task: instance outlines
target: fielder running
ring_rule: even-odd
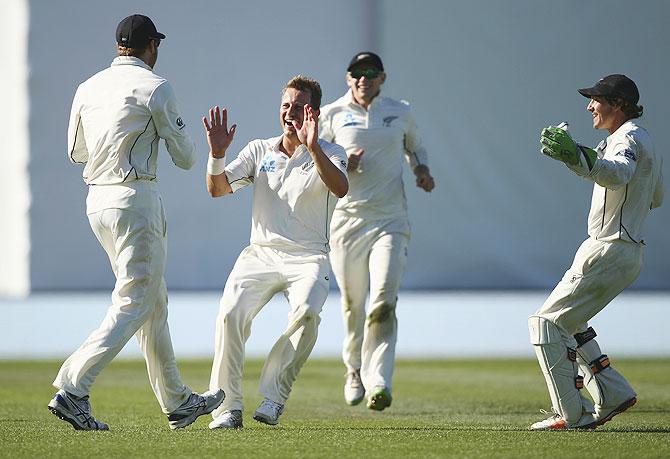
[[[290,305],[287,328],[270,351],[260,377],[259,392],[264,398],[254,415],[256,421],[272,425],[277,424],[298,373],[311,352],[316,341],[320,312],[329,292],[329,224],[338,198],[344,196],[348,189],[346,152],[339,146],[319,139],[317,121],[321,99],[321,88],[316,81],[297,75],[287,83],[282,92],[279,119],[283,132],[281,136],[251,141],[227,167],[224,156],[235,132],[236,125],[227,130],[227,113],[216,108],[210,110],[209,119],[203,118],[210,149],[207,179],[208,190],[213,197],[230,194],[248,185],[253,185],[252,227],[250,245],[241,252],[225,285],[216,326],[216,344],[210,387],[222,387],[228,395],[225,401],[214,413],[209,428],[242,428],[243,397],[241,384],[246,341],[250,335],[252,319],[276,293],[283,292]]]
[[[175,360],[167,320],[167,292],[163,275],[165,266],[167,233],[163,204],[156,183],[156,167],[159,138],[163,138],[174,163],[182,169],[190,169],[195,162],[194,145],[178,112],[174,91],[167,81],[152,71],[158,57],[158,46],[165,35],[158,32],[150,18],[133,14],[120,22],[116,34],[118,55],[109,67],[93,76],[79,86],[74,97],[68,132],[68,151],[72,162],[85,164],[83,176],[88,187],[87,214],[92,229],[108,256],[116,279],[111,305],[102,323],[64,363],[53,384],[59,390],[48,406],[55,415],[71,424],[76,430],[108,430],[108,425],[94,418],[88,400],[90,388],[98,374],[118,353],[132,336],[136,335],[145,358],[151,386],[172,429],[184,427],[201,415],[211,412],[225,398],[221,389],[201,395],[194,393],[182,382]]]
[[[545,128],[541,134],[541,149],[544,154],[563,162],[578,175],[595,182],[588,222],[588,238],[578,249],[572,265],[541,308],[529,320],[530,337],[549,390],[554,416],[531,425],[532,430],[566,429],[592,429],[607,422],[636,403],[636,393],[623,376],[613,368],[609,359],[601,350],[595,339],[596,333],[587,323],[638,277],[643,263],[644,242],[641,238],[643,225],[650,210],[660,206],[663,200],[662,179],[662,158],[657,155],[650,134],[635,121],[642,113],[637,85],[626,76],[617,74],[604,77],[592,87],[578,92],[591,100],[586,108],[592,114],[594,129],[606,129],[610,134],[594,150],[575,143],[567,131],[559,127]],[[579,392],[585,386],[594,403]]]
[[[405,266],[410,232],[402,175],[402,164],[406,159],[416,177],[416,185],[429,193],[435,186],[427,164],[427,154],[421,143],[409,105],[380,95],[381,87],[386,78],[380,57],[371,52],[361,52],[354,56],[348,66],[346,80],[350,90],[341,98],[323,108],[320,118],[321,138],[341,144],[348,153],[350,186],[349,194],[338,202],[331,227],[331,263],[340,289],[345,332],[342,355],[347,372],[343,395],[347,404],[358,405],[368,393],[367,408],[380,411],[391,405],[392,380],[397,334],[396,306],[398,290]],[[369,289],[370,303],[366,317],[365,304]]]

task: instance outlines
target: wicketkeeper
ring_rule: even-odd
[[[593,149],[575,143],[565,127],[548,127],[541,132],[541,150],[543,154],[565,163],[567,167],[578,175],[594,182],[592,202],[588,220],[588,238],[579,248],[571,266],[541,308],[529,318],[530,337],[549,390],[554,414],[549,418],[531,425],[531,430],[568,429],[591,429],[603,424],[636,403],[636,393],[625,378],[615,369],[596,341],[596,332],[587,323],[639,276],[643,262],[645,244],[641,235],[644,222],[650,210],[660,206],[663,200],[662,179],[662,158],[657,155],[650,134],[635,120],[642,115],[643,107],[638,105],[639,93],[636,84],[625,75],[616,74],[604,77],[591,88],[580,89],[579,93],[590,99],[587,109],[592,115],[594,129],[607,129],[609,136]],[[580,392],[585,387],[593,402]]]

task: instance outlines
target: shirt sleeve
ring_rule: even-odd
[[[348,162],[348,157],[344,148],[338,144],[330,143],[327,151],[324,151],[332,163],[348,178],[347,168]]]
[[[256,169],[256,157],[254,153],[253,143],[249,143],[244,149],[240,151],[237,157],[230,163],[226,166],[225,171],[226,177],[233,192],[253,183]]]
[[[418,135],[418,131],[415,119],[408,108],[407,117],[407,129],[405,133],[404,144],[404,150],[408,163],[413,171],[418,165],[428,165],[428,161],[427,152],[423,146],[420,136]]]
[[[70,115],[68,130],[68,155],[71,162],[74,163],[84,164],[88,161],[89,153],[85,142],[84,129],[80,114],[81,107],[79,90],[77,90],[74,97]]]
[[[169,153],[175,165],[183,169],[190,169],[195,163],[196,159],[194,142],[186,131],[184,122],[179,113],[176,98],[174,91],[169,83],[165,81],[156,88],[149,101],[149,108],[152,114],[158,135],[164,139],[168,153]]]
[[[603,187],[615,190],[624,186],[631,180],[636,169],[639,152],[639,148],[636,142],[631,136],[627,135],[623,139],[619,141],[611,148],[607,148],[605,153],[602,157],[597,159],[590,174],[590,178]]]

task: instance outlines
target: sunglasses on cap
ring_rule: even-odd
[[[380,75],[381,71],[376,69],[367,69],[363,70],[353,70],[348,73],[355,79],[359,79],[363,77],[364,76],[368,79],[374,79],[378,77]]]

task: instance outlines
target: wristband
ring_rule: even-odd
[[[217,158],[210,156],[207,163],[207,173],[213,176],[222,174],[225,170],[225,157]]]

